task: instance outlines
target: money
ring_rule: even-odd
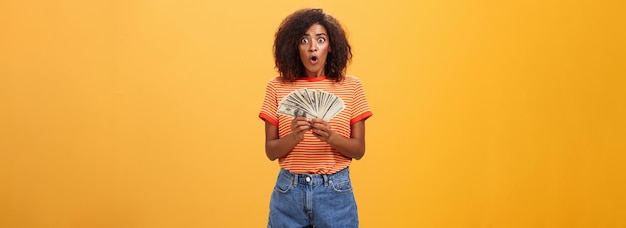
[[[317,118],[328,121],[338,114],[345,108],[345,104],[342,99],[335,95],[321,90],[312,90],[305,88],[303,89],[295,90],[281,100],[279,104],[278,111],[279,114],[295,117],[299,116],[303,116],[307,118]]]

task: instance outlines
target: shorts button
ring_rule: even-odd
[[[306,182],[310,182],[311,180],[312,179],[308,176],[305,178]]]

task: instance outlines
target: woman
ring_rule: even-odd
[[[357,77],[345,75],[347,63],[351,60],[352,52],[344,31],[337,20],[320,9],[302,9],[288,16],[281,24],[275,36],[274,49],[275,64],[279,75],[268,82],[264,102],[259,117],[265,121],[266,154],[270,160],[278,159],[281,169],[270,202],[270,211],[268,227],[358,227],[358,214],[349,174],[349,166],[353,159],[361,159],[365,151],[365,120],[372,115],[367,102],[361,82]],[[337,98],[340,110],[330,118],[314,112],[320,107],[321,98]],[[307,101],[317,103],[310,106],[284,102],[296,91],[303,96],[311,95]],[[301,109],[309,107],[304,115],[278,111],[282,107]]]

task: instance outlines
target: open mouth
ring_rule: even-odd
[[[310,58],[311,63],[314,64],[318,62],[318,57],[316,56],[314,56]]]

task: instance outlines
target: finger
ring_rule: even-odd
[[[310,126],[311,124],[307,121],[298,121],[297,120],[296,125],[301,126]]]
[[[295,129],[291,131],[294,131],[298,132],[305,131],[310,129],[312,128],[308,125],[297,125],[292,128]]]
[[[307,121],[307,118],[302,116],[297,116],[299,117],[295,117],[294,120],[295,121]]]
[[[293,118],[291,121],[292,125],[296,124],[298,121],[302,121],[307,119],[303,119],[302,117],[295,117],[297,118]]]
[[[298,126],[297,123],[292,123],[291,127],[290,128],[292,132],[296,132],[296,133],[300,131],[301,131],[299,124]]]
[[[313,132],[313,135],[317,138],[323,141],[323,136],[315,132]]]
[[[306,118],[302,117],[297,117],[293,119],[292,118],[291,124],[291,128],[293,131],[296,127],[303,126],[310,126],[310,124],[307,120],[306,122]]]
[[[330,125],[326,124],[319,123],[315,123],[311,125],[313,128],[322,130],[326,131],[330,131]]]
[[[325,137],[329,135],[326,131],[318,129],[313,129],[313,133],[321,137]]]
[[[311,119],[312,124],[313,123],[316,123],[327,124],[327,122],[321,119],[315,118],[313,119]]]

